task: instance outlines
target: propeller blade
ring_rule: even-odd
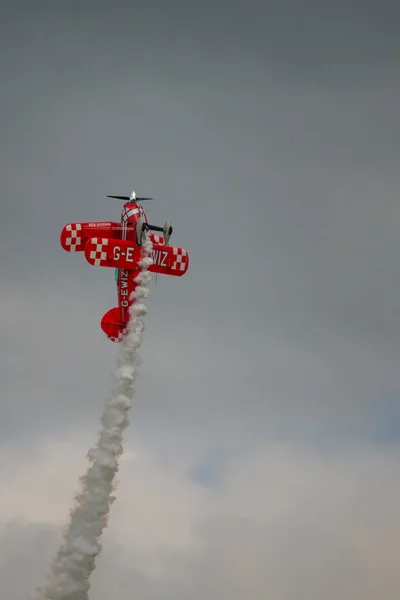
[[[135,202],[138,201],[151,200],[155,198],[147,197],[137,197],[134,199],[128,196],[111,195],[107,195],[108,198],[111,198],[123,200]]]

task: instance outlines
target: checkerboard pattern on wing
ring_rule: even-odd
[[[150,239],[153,244],[164,244],[164,237],[153,233],[150,233],[149,235]]]
[[[69,252],[79,252],[84,250],[86,240],[83,234],[82,223],[72,223],[65,225],[61,233],[61,244],[64,249]]]
[[[186,272],[189,262],[189,258],[188,253],[184,248],[173,247],[173,254],[171,262],[171,267],[170,265],[171,270],[178,271]]]
[[[92,238],[89,242],[90,246],[89,251],[89,256],[91,261],[94,266],[107,266],[107,261],[108,257],[107,248],[109,241],[107,238]]]

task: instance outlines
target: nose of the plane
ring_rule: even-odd
[[[126,222],[131,221],[136,221],[135,216],[140,214],[139,208],[137,204],[135,203],[128,203],[126,204],[125,204],[121,214],[122,220],[122,221]]]
[[[147,224],[147,217],[141,205],[134,203],[125,204],[121,214],[121,223],[127,225],[129,221],[129,223],[135,225],[137,221],[141,216]]]

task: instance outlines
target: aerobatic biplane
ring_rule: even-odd
[[[124,337],[129,319],[129,308],[133,302],[132,293],[138,284],[134,281],[140,269],[139,263],[143,253],[142,247],[149,235],[153,246],[152,251],[153,263],[148,270],[155,273],[176,276],[182,276],[187,272],[189,264],[189,255],[185,249],[169,245],[172,228],[171,222],[167,220],[163,228],[149,224],[145,213],[139,202],[152,198],[137,197],[134,190],[130,196],[106,196],[126,201],[123,207],[120,222],[92,222],[70,223],[63,227],[60,238],[62,247],[69,252],[84,252],[86,260],[94,266],[115,268],[118,296],[118,306],[107,311],[101,321],[101,328],[111,341],[120,342]]]

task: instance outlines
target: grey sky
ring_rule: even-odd
[[[128,194],[132,188],[157,199],[147,205],[149,220],[161,225],[170,217],[174,225],[173,242],[189,249],[192,267],[182,280],[161,279],[152,286],[132,426],[127,435],[128,448],[140,446],[145,466],[138,482],[143,488],[159,474],[177,504],[214,475],[227,507],[235,503],[236,489],[225,483],[239,460],[248,461],[246,510],[250,511],[261,473],[267,487],[275,454],[269,455],[269,443],[310,450],[300,468],[294,449],[280,478],[273,482],[275,492],[300,469],[308,473],[305,485],[311,492],[326,484],[322,471],[333,469],[339,485],[356,480],[366,455],[371,459],[371,490],[381,481],[373,457],[379,452],[379,466],[392,464],[392,446],[397,450],[399,405],[400,287],[399,132],[399,5],[394,2],[229,2],[174,2],[109,3],[14,3],[2,13],[0,62],[2,73],[0,156],[1,160],[0,247],[2,254],[2,285],[0,290],[2,355],[1,448],[19,464],[28,458],[43,487],[65,476],[55,460],[46,471],[44,458],[31,449],[47,444],[50,453],[58,437],[67,441],[57,455],[66,466],[78,435],[82,454],[92,444],[114,363],[115,350],[98,327],[102,315],[117,302],[113,272],[90,267],[82,256],[69,256],[59,245],[59,233],[67,221],[119,219],[120,203],[106,198],[106,193]],[[57,536],[57,528],[14,499],[26,495],[31,481],[25,474],[8,480],[6,460],[0,475],[19,511],[2,512],[17,522],[12,553],[24,552],[24,537]],[[193,580],[209,578],[208,596],[219,599],[229,587],[226,578],[217,581],[208,562],[192,549],[188,553]],[[207,505],[187,516],[188,528],[200,528],[199,543],[215,557],[215,541],[208,537],[217,502],[207,499]],[[224,525],[230,518],[237,535],[244,535],[236,505],[220,512],[220,548],[231,545]],[[65,519],[80,471],[71,461],[69,484],[54,521]],[[338,524],[344,516],[332,499],[339,546],[367,568]],[[169,565],[170,595],[178,598],[179,567],[173,557],[162,550],[162,562]],[[366,598],[355,569],[343,598]],[[311,531],[316,524],[308,512],[298,509],[293,527]],[[314,542],[326,551],[326,582],[331,578],[332,547],[327,536]],[[166,597],[149,584],[149,564],[139,577],[144,578],[143,598]],[[264,534],[288,553],[291,539],[278,530]],[[391,599],[394,573],[377,575],[377,583]],[[294,581],[307,595],[305,563]],[[323,463],[327,452],[346,454],[334,466]],[[133,472],[124,502],[135,498],[135,476]],[[260,597],[273,588],[272,579],[259,581]],[[344,510],[349,520],[357,515],[352,502]],[[281,565],[269,562],[279,581]],[[252,466],[261,447],[262,462]],[[378,513],[387,500],[378,496]],[[242,583],[247,586],[251,574],[244,572]],[[131,552],[140,553],[141,537]],[[347,458],[354,467],[350,474],[345,467]],[[368,487],[360,491],[368,505]],[[262,508],[255,521],[265,523]],[[374,536],[365,524],[365,539]],[[116,542],[110,528],[110,548]]]

